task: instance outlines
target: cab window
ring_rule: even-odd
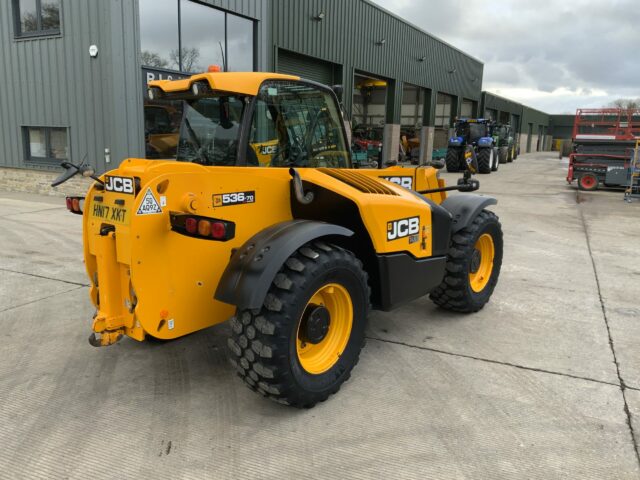
[[[350,167],[350,157],[345,145],[341,122],[342,117],[331,94],[312,85],[299,82],[268,82],[262,86],[256,100],[255,111],[251,127],[247,160],[248,166],[283,167],[317,167],[346,168]]]
[[[177,160],[196,163],[211,166],[230,166],[235,165],[237,159],[240,124],[245,106],[245,102],[242,98],[231,96],[216,96],[193,99],[185,102],[177,155]]]

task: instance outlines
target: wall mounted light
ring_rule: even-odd
[[[314,16],[313,19],[313,20],[317,21],[321,21],[325,18],[325,14],[324,12],[320,12]]]
[[[457,68],[455,67],[451,67],[448,71],[449,74],[452,74],[456,72],[457,70]]]
[[[426,56],[422,56],[422,57],[417,60],[421,62],[422,62],[426,61],[427,57]]]
[[[376,42],[376,45],[381,46],[385,44],[386,43],[386,39],[383,38]]]

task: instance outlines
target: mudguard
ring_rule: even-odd
[[[471,223],[480,212],[487,206],[497,204],[496,198],[470,194],[459,194],[448,197],[440,206],[450,212],[453,218],[451,230],[452,235]]]
[[[214,296],[217,300],[236,306],[240,309],[259,309],[263,303],[269,288],[279,270],[288,257],[304,244],[320,237],[333,236],[340,236],[349,237],[353,235],[352,231],[343,227],[322,222],[305,220],[293,220],[274,225],[256,234],[235,251],[220,280]]]

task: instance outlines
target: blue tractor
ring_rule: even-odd
[[[497,171],[499,166],[498,147],[496,140],[491,134],[491,130],[492,122],[487,119],[461,119],[456,121],[454,125],[455,131],[454,136],[449,139],[445,163],[448,172],[466,171],[466,158],[470,155],[476,159],[478,167],[479,173],[488,174],[493,171]]]

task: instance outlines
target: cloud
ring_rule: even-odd
[[[539,0],[535,2],[524,2],[520,0],[501,0],[490,2],[475,0],[449,0],[445,2],[429,2],[430,8],[423,8],[424,0],[373,0],[378,4],[448,42],[484,62],[483,89],[490,91],[512,92],[509,97],[551,113],[589,106],[602,106],[619,97],[640,97],[640,61],[635,50],[640,42],[640,10],[635,0],[574,0],[567,2],[556,0]]]

